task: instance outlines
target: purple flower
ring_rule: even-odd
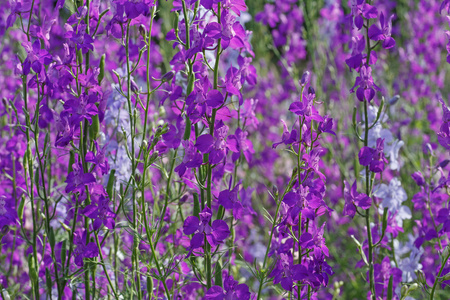
[[[370,197],[365,194],[361,194],[357,192],[356,179],[350,189],[347,182],[345,182],[344,195],[345,202],[344,207],[343,214],[350,216],[352,219],[356,213],[356,206],[361,208],[365,210],[371,207],[372,201]]]
[[[301,185],[297,190],[293,190],[287,193],[284,197],[282,201],[288,206],[288,210],[286,214],[285,222],[290,225],[296,225],[302,220],[299,220],[299,213],[302,212],[302,217],[314,220],[316,216],[315,212],[318,207],[320,207],[323,201],[319,198],[309,192],[309,187]]]
[[[364,57],[363,52],[365,48],[366,43],[365,42],[364,36],[355,36],[353,37],[352,38],[352,51],[351,55],[353,55],[345,61],[347,65],[348,65],[350,69],[359,69],[362,63]]]
[[[333,126],[333,119],[327,116],[324,116],[323,118],[323,122],[319,123],[318,130],[318,134],[324,133],[328,133],[332,134],[336,136],[336,133],[332,130]]]
[[[368,35],[371,40],[378,41],[382,40],[383,42],[382,46],[386,49],[389,49],[394,47],[396,43],[394,39],[391,36],[393,15],[387,20],[386,21],[382,12],[380,15],[380,26],[373,24],[369,29]]]
[[[221,162],[225,158],[226,154],[226,149],[227,144],[225,139],[228,132],[228,126],[224,125],[223,121],[221,120],[216,123],[214,130],[214,138],[209,134],[202,135],[198,137],[195,146],[202,154],[209,153],[209,160],[210,164],[217,164]]]
[[[94,175],[90,173],[84,173],[83,168],[80,163],[77,163],[73,164],[73,171],[69,173],[65,182],[67,183],[65,190],[66,193],[74,192],[74,193],[78,192],[82,192],[87,184],[93,183],[96,181]]]
[[[411,175],[411,176],[414,181],[415,181],[418,186],[422,186],[426,184],[425,180],[421,172],[419,171],[415,172]]]
[[[358,100],[363,101],[365,99],[370,102],[374,98],[375,94],[375,90],[382,91],[374,82],[371,74],[372,70],[370,66],[363,65],[360,70],[360,76],[357,77],[354,85],[350,91],[353,94],[355,87],[359,86],[356,93]]]
[[[125,13],[127,18],[129,19],[133,19],[138,17],[139,15],[148,13],[149,9],[148,5],[143,1],[126,1],[124,5]],[[116,5],[121,5],[120,2],[122,1],[114,1],[118,4]]]
[[[75,125],[70,123],[69,120],[69,116],[66,114],[60,117],[56,123],[56,127],[58,131],[58,133],[55,142],[55,146],[59,146],[62,147],[66,146],[73,140],[75,128]]]
[[[391,276],[392,278],[394,288],[400,284],[402,280],[402,272],[399,268],[391,267],[391,263],[389,257],[385,256],[381,263],[382,264],[375,264],[374,266],[375,282],[375,286],[376,296],[383,299],[387,296],[389,283]],[[368,282],[370,279],[368,275]]]
[[[440,14],[442,14],[442,10],[447,9],[447,13],[449,13],[450,15],[450,0],[443,0],[443,2],[442,2],[439,10]]]
[[[86,120],[92,125],[92,116],[97,115],[99,112],[97,106],[93,103],[88,103],[88,96],[83,96],[79,98],[74,98],[67,100],[64,104],[65,110],[60,114],[62,115],[66,114],[70,114],[70,122],[75,125],[78,125],[81,121]]]
[[[93,153],[95,152],[90,151],[86,153],[85,161],[88,162],[92,163],[96,166],[95,167],[99,169],[102,175],[106,175],[109,171],[109,167],[108,160],[104,153],[105,147],[101,148],[99,147],[98,143],[95,139],[94,142],[96,150],[96,154]]]
[[[178,148],[181,142],[181,139],[183,134],[185,130],[185,121],[180,115],[177,119],[176,124],[176,128],[174,125],[170,124],[169,125],[168,131],[162,135],[163,143],[168,147],[174,149]]]
[[[233,212],[233,216],[236,220],[241,218],[243,213],[244,208],[238,198],[238,194],[240,182],[231,190],[231,188],[230,189],[224,190],[219,193],[218,199],[218,203],[224,207],[226,209],[231,209]],[[230,184],[231,186],[231,176],[230,178]]]
[[[236,18],[233,14],[226,10],[224,10],[221,16],[220,23],[214,22],[208,24],[205,28],[204,34],[208,37],[219,40],[220,38],[222,48],[225,49],[229,47],[236,49],[245,47],[244,41],[246,37],[246,33],[244,29],[240,23],[236,21]]]
[[[378,13],[377,8],[366,3],[365,4],[365,0],[352,0],[351,9],[351,13],[354,18],[354,23],[355,27],[359,30],[361,29],[364,23],[364,18],[368,19],[375,18],[376,18]]]
[[[20,14],[29,12],[31,9],[32,1],[30,0],[26,0],[22,1],[18,0],[19,1],[11,1],[11,11],[7,18],[6,23],[6,29],[13,26],[15,22],[17,15],[21,15]]]
[[[96,244],[97,243],[92,242],[86,243],[86,232],[85,230],[81,236],[80,237],[80,233],[75,233],[74,244],[76,247],[74,251],[75,263],[77,266],[82,267],[83,265],[83,259],[86,258],[93,258],[98,256],[99,254],[99,250]]]
[[[325,256],[329,257],[329,251],[326,245],[325,244],[325,240],[323,236],[325,223],[319,228],[316,227],[314,222],[314,235],[313,235],[309,232],[307,232],[301,235],[300,240],[300,241],[302,248],[313,249],[317,256],[319,256],[322,252]]]
[[[207,292],[204,299],[211,300],[249,300],[251,295],[249,288],[246,284],[238,284],[238,281],[234,280],[234,278],[230,275],[226,274],[224,280],[223,288],[216,285],[211,287]]]
[[[222,220],[215,220],[210,227],[209,223],[212,215],[211,208],[206,207],[200,214],[200,220],[195,216],[190,216],[185,219],[183,227],[183,231],[185,235],[189,235],[194,234],[190,242],[189,252],[187,256],[190,256],[193,250],[202,247],[204,242],[204,236],[210,245],[214,247],[223,242],[229,235],[230,231],[226,222]]]
[[[23,63],[23,74],[28,75],[31,68],[35,73],[40,74],[42,69],[43,65],[47,65],[51,63],[53,59],[46,49],[41,49],[41,44],[38,38],[33,44],[26,42],[22,43],[22,47],[23,46],[27,52],[27,57]]]
[[[317,111],[314,106],[315,92],[313,88],[309,87],[306,94],[305,92],[303,96],[303,101],[297,101],[290,104],[289,111],[290,111],[299,116],[301,116],[305,117],[306,121],[309,122],[312,120],[314,120],[322,123],[323,119]]]
[[[258,12],[255,16],[255,21],[260,22],[261,22],[265,25],[269,25],[269,27],[274,28],[280,20],[276,10],[276,7],[272,4],[268,3],[264,5],[264,11]]]
[[[440,97],[439,99],[440,104],[441,102],[444,117],[443,122],[440,127],[439,132],[437,132],[437,137],[438,141],[441,145],[443,147],[448,150],[450,150],[450,111],[446,104],[445,103]]]
[[[183,176],[186,171],[187,168],[196,168],[200,166],[203,162],[203,158],[201,154],[197,152],[197,149],[196,149],[191,141],[183,141],[182,143],[185,149],[185,152],[183,160],[181,164],[177,166],[174,170],[178,173],[180,177]]]
[[[296,142],[297,138],[297,132],[294,128],[290,133],[289,131],[286,124],[284,120],[281,120],[282,123],[284,128],[284,129],[281,142],[275,143],[271,147],[275,149],[278,145],[283,144],[288,145],[293,143]]]
[[[83,54],[86,54],[90,49],[90,51],[94,51],[94,47],[93,46],[94,40],[90,35],[86,33],[84,29],[82,28],[86,26],[87,25],[80,25],[78,28],[78,32],[73,31],[73,27],[65,27],[70,29],[69,30],[66,34],[65,37],[74,43],[77,47],[77,49],[81,49]]]
[[[240,70],[239,70],[234,67],[230,67],[227,72],[226,74],[225,81],[225,88],[227,93],[237,96],[239,99],[239,105],[243,105],[243,97],[241,91],[240,91],[242,87],[241,74]]]
[[[4,229],[2,228],[4,227],[12,224],[17,223],[17,212],[10,207],[10,201],[6,198],[7,197],[3,195],[1,196],[0,197],[0,230]]]
[[[360,151],[358,155],[360,164],[363,166],[369,166],[369,170],[375,173],[379,173],[383,171],[386,163],[389,163],[385,157],[384,152],[384,139],[378,138],[376,144],[376,148],[371,148],[367,146],[363,147]]]
[[[246,158],[247,162],[251,162],[253,152],[254,153],[255,153],[252,142],[246,138],[248,134],[246,131],[243,131],[239,128],[237,128],[235,134],[236,135],[229,135],[228,137],[227,144],[228,148],[233,152],[232,158],[234,162],[235,161],[240,157],[241,153],[243,153],[245,158]]]
[[[100,196],[97,205],[90,204],[85,207],[83,212],[85,216],[89,218],[94,219],[93,228],[94,230],[98,230],[102,224],[109,229],[114,229],[115,225],[115,220],[116,214],[110,209],[108,205],[109,203],[109,199],[104,197],[105,196]]]
[[[293,286],[294,280],[301,280],[305,279],[306,268],[301,264],[293,265],[293,259],[292,255],[290,251],[286,253],[281,253],[280,258],[277,262],[275,267],[270,274],[269,277],[274,278],[272,283],[276,284],[280,283],[283,289],[288,290],[286,291],[291,291]]]

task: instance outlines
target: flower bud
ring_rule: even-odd
[[[310,73],[309,71],[305,71],[302,76],[300,81],[299,82],[302,87],[306,85],[309,82],[310,78]]]
[[[139,87],[138,86],[134,80],[131,80],[131,90],[133,93],[137,93],[139,91]]]
[[[175,72],[173,71],[169,71],[171,72],[167,72],[166,75],[165,73],[161,79],[162,82],[167,82],[173,79],[173,78],[175,74]]]
[[[411,176],[418,186],[421,186],[425,184],[425,180],[423,176],[420,171],[416,171],[418,172],[414,172]]]
[[[21,202],[20,202],[17,214],[18,214],[18,217],[21,223],[23,221],[23,217],[25,201],[25,197],[26,196],[22,195]]]
[[[450,161],[450,160],[447,159],[439,163],[439,165],[441,168],[445,168],[448,164]]]
[[[389,101],[390,106],[391,105],[395,105],[398,101],[400,98],[400,96],[398,95],[393,96]]]
[[[101,57],[99,66],[100,72],[99,70],[98,80],[98,84],[100,85],[104,77],[105,61],[106,56],[104,53]]]
[[[146,38],[147,35],[147,31],[144,25],[142,23],[139,27],[139,31],[142,37],[145,38]]]

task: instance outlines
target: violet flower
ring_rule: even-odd
[[[391,37],[392,25],[392,20],[394,16],[395,15],[391,15],[389,19],[385,21],[384,15],[382,12],[380,15],[380,26],[373,24],[370,26],[368,34],[370,39],[376,41],[383,41],[382,45],[384,49],[389,49],[394,47],[396,43],[394,39]]]
[[[358,100],[362,101],[366,100],[369,102],[374,98],[375,94],[375,90],[382,91],[374,82],[371,74],[372,70],[370,66],[363,65],[360,70],[360,75],[356,78],[354,86],[351,88],[350,92],[353,94],[355,87],[359,86],[356,93]]]
[[[17,212],[13,209],[10,206],[10,201],[6,198],[7,197],[3,195],[1,196],[0,197],[0,230],[1,230],[6,226],[8,226],[17,223]]]
[[[77,266],[82,267],[84,258],[93,258],[98,256],[99,254],[99,250],[96,244],[97,243],[92,242],[86,243],[86,232],[85,230],[81,236],[79,232],[74,234],[74,244],[76,247],[73,253],[75,259],[74,261]]]
[[[105,225],[106,228],[110,229],[114,229],[115,225],[115,219],[116,215],[109,207],[109,199],[103,196],[101,196],[97,202],[97,205],[93,204],[89,204],[84,208],[83,213],[86,216],[91,219],[94,219],[93,227],[94,231],[100,229],[101,225]]]
[[[217,246],[225,240],[229,235],[230,231],[226,222],[222,220],[215,220],[210,227],[209,223],[212,216],[212,212],[210,208],[206,207],[200,214],[200,220],[195,216],[190,216],[185,219],[183,227],[183,231],[185,235],[189,235],[194,234],[190,242],[189,252],[187,255],[188,258],[191,255],[192,251],[203,246],[205,236],[209,244],[213,247]]]
[[[195,146],[202,154],[209,153],[209,160],[210,164],[217,164],[221,162],[225,158],[226,154],[227,143],[225,139],[228,132],[228,126],[224,125],[223,121],[221,120],[216,123],[214,130],[214,138],[209,134],[202,135],[198,137]]]
[[[237,281],[230,275],[226,274],[224,279],[223,288],[217,285],[213,286],[207,291],[204,299],[207,300],[249,300],[251,295],[249,288],[246,284],[241,284]]]
[[[82,192],[87,184],[94,183],[96,180],[94,176],[90,173],[84,173],[82,165],[80,163],[77,163],[73,164],[73,171],[69,173],[65,182],[67,183],[65,190],[66,193],[74,192],[74,193],[78,192]]]
[[[385,165],[388,162],[384,154],[384,139],[378,138],[376,144],[376,148],[371,148],[367,146],[362,147],[358,155],[360,164],[363,166],[369,166],[369,170],[375,173],[379,173],[384,171]]]
[[[350,189],[347,182],[345,182],[344,195],[345,202],[344,207],[343,214],[351,217],[352,219],[356,213],[356,207],[359,207],[365,210],[371,207],[372,201],[370,197],[365,194],[361,193],[361,194],[357,192],[356,179]]]

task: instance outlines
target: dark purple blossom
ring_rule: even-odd
[[[377,173],[384,171],[385,166],[388,162],[384,154],[384,139],[378,138],[376,144],[376,148],[371,148],[367,146],[362,147],[358,155],[360,164],[363,166],[369,166],[369,170],[372,172]]]
[[[84,209],[84,215],[89,218],[94,219],[93,225],[93,229],[96,230],[100,229],[101,225],[105,225],[106,228],[110,229],[114,229],[115,225],[115,219],[116,215],[109,207],[109,199],[101,196],[96,204],[91,204],[87,205]]]
[[[357,192],[357,186],[355,180],[352,186],[351,189],[346,181],[345,183],[344,196],[345,202],[344,207],[343,214],[351,217],[352,219],[356,213],[356,207],[359,207],[365,210],[371,207],[372,203],[372,199],[365,194],[361,193],[361,194]]]
[[[239,282],[234,279],[231,275],[225,274],[225,276],[223,284],[223,288],[217,285],[213,286],[206,292],[205,299],[212,300],[249,300],[251,295],[249,288],[246,284],[239,284]]]
[[[17,220],[17,212],[13,209],[11,208],[10,203],[11,202],[6,196],[2,195],[1,197],[0,195],[0,230],[1,230],[6,226],[12,225],[18,223]]]
[[[380,15],[380,25],[373,24],[369,29],[369,37],[371,40],[378,41],[383,41],[382,45],[384,49],[389,49],[395,47],[395,40],[391,37],[392,25],[392,20],[394,17],[394,15],[390,15],[392,16],[387,20],[385,20],[384,15],[382,12]]]
[[[223,242],[229,235],[230,231],[226,222],[222,220],[216,220],[209,225],[212,215],[211,208],[206,207],[200,214],[200,220],[195,216],[187,217],[184,223],[183,227],[183,231],[185,235],[189,235],[194,234],[190,242],[188,257],[191,255],[192,251],[203,246],[204,238],[205,237],[210,245],[214,247]]]
[[[66,193],[74,192],[74,193],[78,192],[82,192],[85,188],[85,186],[96,181],[94,176],[90,173],[85,173],[81,164],[77,163],[76,162],[73,166],[73,171],[69,173],[65,182],[67,183],[65,190]]]
[[[80,232],[74,234],[74,244],[76,247],[74,250],[73,254],[75,258],[74,262],[77,266],[82,267],[84,263],[83,262],[84,258],[93,258],[98,256],[99,254],[99,250],[95,242],[86,242],[86,231],[84,231],[82,235]]]

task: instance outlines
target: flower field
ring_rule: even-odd
[[[450,0],[37,0],[0,0],[0,299],[114,299],[163,300],[358,299],[379,300],[450,299]]]

